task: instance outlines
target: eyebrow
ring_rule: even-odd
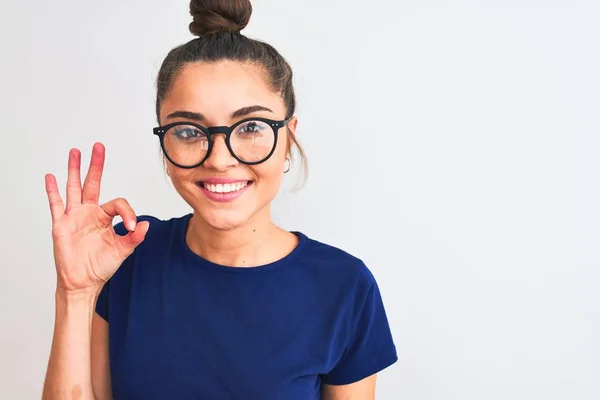
[[[273,113],[273,111],[266,107],[258,105],[254,105],[252,106],[244,107],[233,112],[230,116],[231,119],[239,118],[256,112],[263,111]],[[183,118],[198,121],[203,121],[206,119],[204,115],[200,113],[188,111],[176,111],[169,114],[165,119],[178,118]]]

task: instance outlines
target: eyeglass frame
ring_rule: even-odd
[[[256,165],[265,162],[274,154],[278,141],[278,133],[279,129],[287,125],[293,117],[290,117],[283,120],[275,120],[259,117],[250,117],[241,120],[230,126],[219,126],[205,127],[193,122],[180,121],[153,128],[153,133],[159,137],[161,147],[166,158],[174,165],[180,168],[187,169],[197,168],[203,164],[210,156],[214,142],[212,136],[216,134],[225,134],[225,143],[231,155],[239,162],[246,165]],[[274,135],[274,142],[271,150],[268,155],[261,160],[249,162],[242,159],[236,155],[231,146],[230,139],[232,133],[239,125],[250,121],[259,121],[267,124],[272,128]],[[198,163],[189,166],[185,166],[176,162],[171,158],[166,150],[164,142],[164,138],[168,130],[176,126],[184,126],[182,125],[193,126],[203,132],[207,138],[208,142],[208,148],[205,157]]]

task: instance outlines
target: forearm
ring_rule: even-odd
[[[76,293],[67,293],[61,290],[56,290],[56,311],[54,332],[50,356],[43,393],[43,400],[94,400],[91,376],[91,345],[92,319],[99,290],[94,290]]]

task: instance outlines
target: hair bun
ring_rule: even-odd
[[[190,5],[190,13],[193,19],[189,26],[189,30],[193,35],[198,36],[220,32],[239,32],[247,26],[252,12],[252,7],[249,0],[191,0]]]

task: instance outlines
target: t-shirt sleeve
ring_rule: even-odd
[[[352,324],[353,328],[343,354],[332,370],[322,376],[323,383],[333,385],[343,385],[356,382],[377,373],[398,361],[397,354],[380,292],[377,283],[373,279],[365,297],[363,297],[362,306],[356,314]]]
[[[109,320],[109,301],[110,283],[109,279],[104,285],[97,299],[95,309],[97,314],[101,317],[108,322]]]

